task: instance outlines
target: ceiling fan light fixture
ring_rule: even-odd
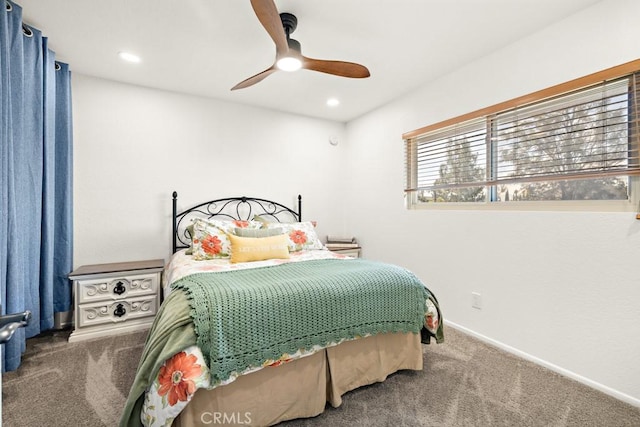
[[[278,60],[276,64],[277,68],[283,71],[291,72],[299,70],[302,66],[302,61],[298,58],[290,56],[286,56]]]
[[[302,60],[301,47],[299,42],[294,39],[288,38],[287,43],[289,48],[288,52],[279,58],[276,63],[277,68],[283,71],[291,72],[299,70],[302,66]]]

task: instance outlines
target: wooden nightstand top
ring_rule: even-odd
[[[72,278],[76,276],[124,271],[130,271],[152,269],[162,269],[164,266],[164,259],[155,259],[153,260],[148,260],[128,262],[111,263],[88,265],[84,265],[71,272],[68,277]]]

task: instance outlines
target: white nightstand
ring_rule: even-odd
[[[160,290],[161,276],[164,266],[164,259],[142,261],[81,266],[67,276],[73,281],[74,311],[74,330],[69,338],[69,342],[146,329],[150,327],[160,304]]]

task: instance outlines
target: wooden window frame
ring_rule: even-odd
[[[471,112],[401,134],[405,144],[426,134],[475,120],[486,119],[497,114],[544,101],[573,92],[632,75],[640,71],[640,59],[638,59],[538,91]],[[486,202],[438,203],[423,203],[417,202],[416,191],[410,187],[414,178],[411,175],[413,166],[409,164],[414,153],[405,153],[405,158],[407,185],[405,192],[408,207],[427,207],[441,209],[457,209],[462,207],[471,209],[484,208],[492,209],[506,207],[510,209],[533,210],[573,210],[578,209],[608,211],[625,211],[636,210],[640,201],[640,184],[636,172],[629,174],[632,178],[629,189],[631,196],[628,200],[602,200],[586,201],[582,200],[568,201],[535,201],[502,203],[493,201],[488,198]],[[640,145],[637,129],[632,137],[636,140],[635,147]],[[639,111],[635,111],[634,121],[637,127]]]

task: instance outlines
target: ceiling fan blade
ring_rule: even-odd
[[[243,89],[253,85],[261,81],[270,75],[274,72],[278,70],[275,65],[274,65],[269,68],[253,76],[246,79],[234,86],[231,90]]]
[[[340,61],[326,60],[315,59],[306,57],[303,56],[303,63],[302,68],[334,75],[353,78],[365,78],[370,76],[369,70],[364,66],[356,63]]]
[[[251,0],[251,4],[259,20],[276,45],[276,51],[278,55],[285,53],[289,50],[288,44],[279,13],[273,0]]]

